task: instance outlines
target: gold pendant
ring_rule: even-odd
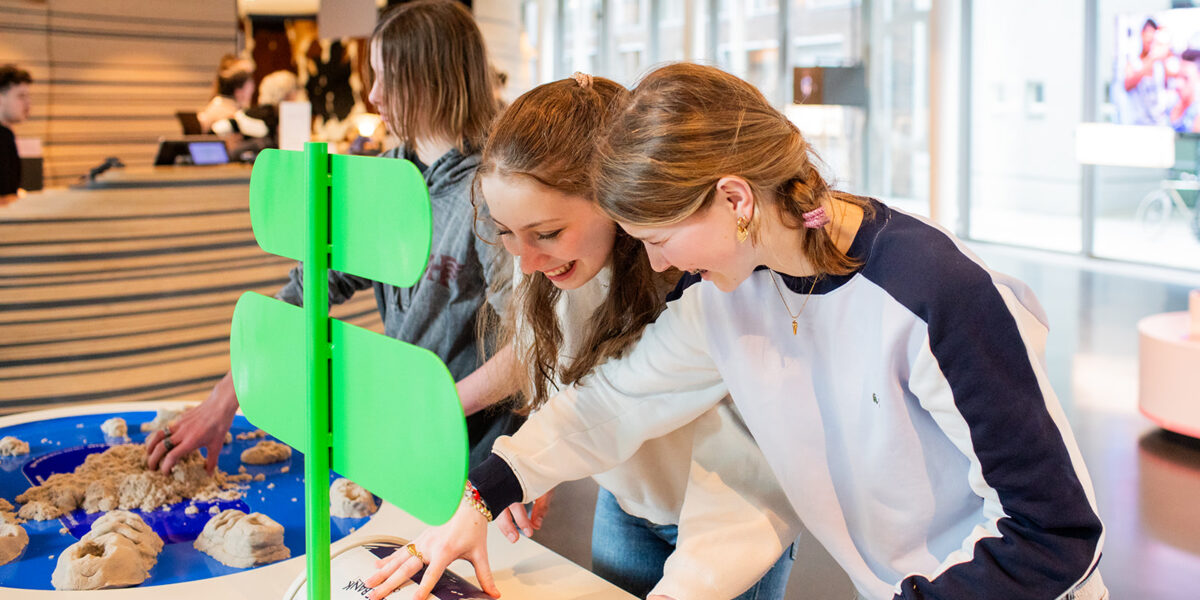
[[[798,325],[796,320],[793,320],[792,323],[793,335],[797,334]]]

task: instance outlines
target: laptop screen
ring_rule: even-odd
[[[204,142],[192,142],[188,143],[188,150],[191,156],[193,164],[198,165],[207,165],[224,164],[229,162],[229,158],[224,143],[220,141],[206,141]]]

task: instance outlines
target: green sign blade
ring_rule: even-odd
[[[303,309],[253,292],[245,292],[238,301],[233,316],[230,350],[234,387],[242,410],[249,421],[301,452],[307,452],[309,436],[306,413],[307,397],[305,359],[306,346]]]
[[[402,287],[410,287],[418,281],[428,261],[432,235],[432,219],[429,195],[422,174],[411,162],[397,159],[339,155],[331,155],[332,200],[331,221],[331,238],[334,249],[331,259],[331,269]]]
[[[467,470],[467,434],[463,414],[452,376],[437,356],[429,351],[340,321],[331,320],[333,339],[333,469],[430,525],[448,521],[459,504]],[[299,451],[308,453],[303,309],[250,291],[240,298],[235,309],[231,339],[231,357],[235,390],[247,419]]]
[[[433,352],[339,321],[333,321],[333,469],[430,525],[446,522],[458,508],[467,474],[467,435],[464,417],[452,376]]]
[[[250,182],[250,210],[253,233],[260,246],[266,252],[300,261],[304,259],[306,246],[306,202],[308,192],[304,175],[306,171],[305,152],[265,149],[255,159]]]

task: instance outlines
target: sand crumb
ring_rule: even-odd
[[[266,433],[263,429],[257,429],[251,432],[240,433],[235,436],[237,440],[242,440],[261,439],[266,437]]]
[[[30,449],[29,444],[13,436],[6,436],[0,439],[0,457],[7,456],[15,456],[28,454]]]

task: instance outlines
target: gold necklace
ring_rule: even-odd
[[[819,277],[813,274],[813,283],[809,290],[803,303],[798,312],[794,314],[790,311],[790,307],[784,297],[772,270],[768,269],[770,278],[776,289],[789,315],[792,319],[792,325],[793,335],[796,335],[798,330],[798,318],[805,308],[808,301],[811,297]]]
[[[800,309],[797,313],[792,314],[789,306],[776,280],[774,270],[768,269],[771,274],[769,276],[777,291],[788,313],[792,320],[793,335],[797,335],[798,327],[798,318],[805,308],[808,301],[811,297],[819,278],[818,274],[814,273],[813,278],[813,282]],[[838,222],[840,223],[844,217],[845,207],[841,207],[841,209],[838,213]],[[838,238],[836,229],[832,242],[836,249]]]

